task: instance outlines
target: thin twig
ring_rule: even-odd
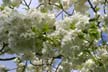
[[[105,0],[104,5],[104,14],[106,14],[106,6],[107,0]]]
[[[57,72],[58,69],[62,62],[62,60],[57,67],[55,71],[56,72]]]
[[[41,6],[45,4],[43,3],[39,4],[36,8],[37,9]]]
[[[41,63],[43,64],[35,64],[31,62],[33,61],[30,61],[30,64],[34,66],[42,66],[46,64]],[[52,65],[50,64],[46,63],[48,64],[45,65]]]
[[[7,61],[15,59],[17,57],[13,57],[9,58],[0,58],[0,61]]]
[[[26,61],[23,69],[22,72],[25,72],[27,65],[27,61]]]
[[[66,14],[69,16],[72,16],[73,15],[74,11],[74,9],[72,13],[72,14],[69,14],[63,7],[56,4],[49,3],[49,5],[51,5],[55,6],[59,8]]]
[[[28,4],[30,7],[32,0],[30,0],[29,4]]]
[[[29,4],[26,4],[28,3],[24,0],[22,1],[24,1],[24,5],[29,9],[30,9]]]
[[[97,12],[95,8],[91,2],[92,1],[88,0],[88,2],[90,6],[95,13]]]
[[[7,44],[3,42],[3,45],[1,49],[0,48],[0,52],[4,52],[3,51],[8,44]]]
[[[0,50],[0,52],[4,52],[3,51],[5,47],[2,47]]]
[[[74,12],[74,8],[71,14],[67,12],[67,11],[63,9],[63,10],[65,13],[66,14],[69,16],[72,16]]]
[[[63,11],[63,10],[59,12],[56,16],[56,19]]]
[[[95,10],[95,6],[94,8],[90,0],[88,0],[88,2],[94,12],[97,13],[96,8]],[[100,25],[100,21],[98,21],[98,20],[100,16],[99,14],[97,18],[96,17],[97,23],[97,25],[99,29],[102,28],[98,25]],[[104,42],[102,35],[103,31],[101,29],[101,33],[100,31],[102,41]],[[106,0],[106,1],[107,1],[108,0]]]

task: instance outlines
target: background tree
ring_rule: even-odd
[[[0,61],[5,61],[12,60],[16,63],[17,67],[13,69],[9,69],[1,65],[0,66],[0,72],[6,72],[11,71],[15,69],[16,71],[17,72],[68,72],[72,71],[77,70],[77,72],[107,72],[108,70],[108,51],[107,47],[108,41],[108,36],[107,31],[108,33],[107,25],[108,21],[108,1],[106,0],[54,0],[38,0],[38,2],[34,7],[30,6],[32,5],[34,1],[30,0],[2,0],[2,3],[0,7],[0,55],[3,56],[4,54],[8,54],[15,55],[15,57],[9,58],[0,58]],[[23,9],[22,13],[19,9]]]

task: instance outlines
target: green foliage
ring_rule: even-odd
[[[92,37],[92,40],[100,38],[99,37],[99,35],[98,28],[94,22],[90,24],[90,29],[88,30],[88,34],[89,32],[91,39]]]
[[[70,23],[70,29],[74,30],[76,27],[74,26],[76,25],[72,23],[71,25]]]

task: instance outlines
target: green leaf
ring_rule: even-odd
[[[80,39],[84,39],[84,34],[83,33],[79,33],[78,36]]]
[[[74,30],[76,28],[75,25],[76,24],[70,24],[70,29]]]
[[[91,22],[90,27],[90,28],[95,29],[97,29],[97,24],[96,26],[95,22]]]
[[[43,29],[44,32],[48,32],[49,31],[49,27],[48,24],[44,24]]]
[[[83,33],[88,34],[88,30],[86,29],[82,30]]]
[[[32,27],[32,31],[35,32],[36,32],[36,28],[34,27]]]
[[[15,3],[11,3],[11,6],[14,7],[19,6]]]
[[[95,10],[98,11],[101,9],[98,7],[96,7]]]
[[[42,46],[43,40],[41,38],[37,38],[35,43],[36,47],[36,52],[41,52],[41,51],[43,47],[42,48],[43,44]]]
[[[0,9],[1,11],[4,10],[4,6],[0,6]]]
[[[46,13],[48,12],[48,9],[44,7],[42,7],[41,10],[41,12]]]
[[[99,31],[98,33],[97,29],[89,29],[88,31],[91,38],[94,39],[98,39],[99,37]]]
[[[60,0],[59,1],[59,5],[56,5],[61,9],[63,9],[63,6]]]

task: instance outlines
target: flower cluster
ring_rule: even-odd
[[[73,15],[73,16],[65,18],[63,21],[59,21],[55,23],[57,31],[55,32],[60,31],[61,31],[63,35],[62,42],[61,43],[63,46],[64,48],[64,46],[68,41],[68,43],[73,41],[74,43],[74,41],[77,37],[80,32],[81,34],[81,31],[85,28],[87,27],[85,26],[89,24],[89,17],[79,14],[81,13],[77,13]],[[68,46],[67,44],[66,48]],[[70,43],[69,45],[71,45]]]
[[[12,50],[17,53],[21,53],[28,52],[30,50],[37,51],[37,53],[40,49],[41,50],[43,42],[45,39],[46,34],[52,32],[53,30],[53,26],[55,25],[53,25],[55,21],[54,16],[51,14],[42,13],[39,11],[35,9],[31,9],[24,15],[25,14],[21,14],[16,11],[9,12],[11,13],[6,17],[8,18],[4,18],[4,16],[0,16],[0,35],[1,33],[0,37],[0,41],[1,43],[5,41],[7,44],[8,42],[8,47]],[[6,20],[1,20],[3,18]]]
[[[80,62],[76,62],[82,58],[80,57],[76,58],[76,56],[78,56],[84,48],[85,45],[84,44],[86,40],[83,39],[83,32],[82,32],[86,27],[87,26],[89,25],[89,18],[88,16],[84,16],[84,15],[80,13],[76,13],[72,16],[64,18],[64,20],[56,21],[55,25],[56,29],[54,32],[48,35],[49,37],[56,41],[56,43],[58,43],[56,46],[56,47],[63,56],[64,54],[64,57],[67,57],[71,60],[69,61],[67,59],[67,63],[68,61],[67,66],[71,61],[72,63],[71,68],[73,67],[74,69],[76,65],[79,65],[76,63],[79,63],[80,65],[81,61]],[[64,67],[63,71],[65,69]],[[83,62],[83,59],[82,60]],[[70,66],[70,63],[69,65]]]

